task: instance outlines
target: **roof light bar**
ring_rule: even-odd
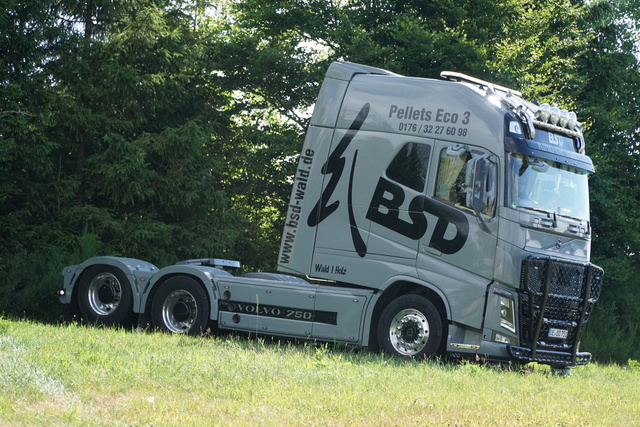
[[[570,112],[566,110],[561,110],[555,105],[551,106],[546,103],[540,104],[535,114],[535,118],[534,123],[543,127],[561,132],[567,133],[574,136],[581,136],[582,124],[577,121],[577,116],[575,112]]]

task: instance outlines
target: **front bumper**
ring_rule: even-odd
[[[507,346],[507,351],[512,358],[524,362],[537,362],[552,365],[566,366],[585,365],[589,363],[591,358],[591,354],[587,352],[574,353],[570,353],[547,350],[536,349],[535,352],[529,348],[514,346]]]

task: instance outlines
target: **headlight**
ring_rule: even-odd
[[[514,303],[512,299],[500,295],[500,325],[512,333],[516,333],[515,324],[515,316]]]

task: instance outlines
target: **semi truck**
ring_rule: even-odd
[[[519,364],[538,362],[559,370],[589,363],[591,354],[579,350],[580,340],[602,286],[603,270],[589,261],[592,230],[589,218],[588,174],[595,172],[592,160],[586,155],[582,126],[575,114],[551,105],[526,100],[521,92],[456,72],[441,72],[441,79],[407,77],[383,69],[347,62],[335,62],[328,68],[314,107],[294,176],[277,262],[278,273],[258,272],[239,274],[240,262],[216,258],[192,259],[161,268],[140,259],[100,256],[63,269],[64,286],[58,291],[66,313],[75,313],[91,323],[147,325],[171,333],[190,334],[226,330],[371,347],[395,356],[418,359],[439,355]]]

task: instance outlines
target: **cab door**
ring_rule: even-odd
[[[471,146],[437,141],[434,161],[436,162],[435,175],[431,175],[433,186],[428,192],[424,208],[427,220],[427,229],[420,242],[417,263],[418,274],[422,279],[435,285],[447,296],[455,321],[479,328],[481,327],[486,287],[492,281],[496,252],[498,222],[496,216],[498,193],[498,157],[485,150]]]

